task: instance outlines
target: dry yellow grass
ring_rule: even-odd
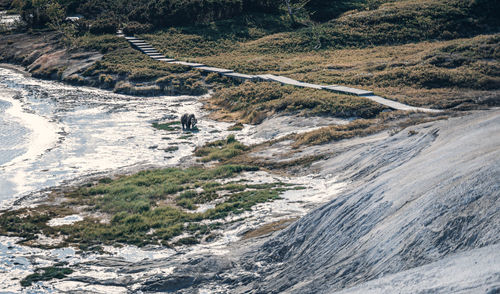
[[[292,223],[298,219],[296,218],[292,218],[290,219],[285,219],[267,224],[264,225],[256,229],[249,231],[244,234],[242,239],[245,240],[249,239],[263,236],[274,232],[282,230],[289,226]]]
[[[481,96],[494,96],[493,100],[499,100],[500,76],[500,34],[482,35],[471,38],[464,38],[445,41],[428,41],[398,45],[385,45],[356,48],[293,51],[287,50],[266,50],[267,46],[278,44],[288,37],[290,33],[277,33],[253,40],[237,41],[230,45],[226,41],[203,53],[184,51],[178,53],[175,44],[170,43],[163,51],[173,57],[178,57],[218,67],[229,68],[241,73],[254,74],[269,73],[286,76],[302,81],[321,84],[338,84],[374,90],[376,94],[412,105],[439,108],[450,108],[465,103],[482,104]],[[192,38],[192,35],[177,33],[178,38]],[[153,39],[163,40],[161,36],[148,36]],[[164,43],[157,41],[157,47],[162,48]],[[172,41],[173,35],[163,42]]]
[[[302,146],[323,144],[350,138],[366,136],[386,130],[391,129],[395,132],[398,132],[406,127],[419,124],[437,120],[447,119],[449,114],[445,113],[430,114],[428,113],[418,113],[402,111],[383,112],[373,119],[361,119],[355,120],[346,125],[334,125],[325,127],[309,132],[301,134],[295,137],[294,148],[298,148]]]

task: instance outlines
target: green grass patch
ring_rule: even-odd
[[[74,272],[72,269],[56,265],[53,266],[35,269],[35,273],[29,275],[21,280],[20,283],[23,287],[27,287],[39,281],[49,281],[55,279],[62,279]]]
[[[171,121],[173,122],[161,123],[153,123],[152,126],[157,129],[171,132],[179,130],[181,127],[180,128],[181,123],[178,121]]]
[[[180,148],[177,146],[173,146],[169,147],[163,150],[166,152],[174,152],[178,150]]]
[[[179,137],[180,140],[186,140],[191,138],[194,136],[191,134],[187,134],[189,135],[184,135]]]
[[[218,160],[221,161],[227,160],[242,154],[250,149],[249,148],[235,139],[234,135],[230,135],[224,140],[220,140],[208,143],[204,146],[196,149],[194,154],[198,157],[201,157],[199,161],[206,162]]]
[[[222,165],[212,168],[202,168],[196,167],[183,169],[175,168],[143,171],[133,175],[112,179],[99,180],[66,193],[67,201],[54,205],[43,205],[36,207],[4,212],[0,217],[0,234],[22,237],[27,245],[36,245],[37,234],[63,237],[64,241],[60,245],[76,245],[84,250],[103,245],[130,244],[140,246],[151,244],[171,245],[168,241],[177,236],[187,233],[199,242],[205,239],[217,225],[216,221],[221,220],[230,214],[237,214],[250,209],[256,204],[277,199],[282,192],[294,187],[280,183],[262,185],[247,185],[237,181],[221,185],[218,180],[232,178],[245,171],[256,171],[255,167],[239,165]],[[51,227],[46,224],[50,219],[76,213],[74,207],[84,207],[84,211],[88,216],[82,221],[69,225]],[[209,203],[224,196],[222,203],[218,201],[215,207],[202,213],[192,212],[200,204]],[[203,222],[210,219],[210,225]],[[177,244],[185,244],[184,240]]]

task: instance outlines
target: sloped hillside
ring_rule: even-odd
[[[354,188],[331,202],[306,216],[256,250],[256,255],[249,263],[258,271],[261,278],[250,284],[259,293],[326,293],[355,286],[367,281],[432,263],[459,253],[459,258],[467,259],[467,252],[482,248],[492,248],[490,258],[498,258],[499,252],[492,249],[500,242],[500,184],[498,180],[500,176],[500,136],[500,110],[494,110],[448,121],[423,125],[410,133],[404,132],[397,136],[355,149],[323,162],[316,166],[324,174],[342,174],[354,179]],[[493,278],[478,285],[468,285],[470,291],[476,286],[483,288],[500,284],[498,266]],[[438,284],[425,286],[440,292],[461,290],[460,283],[439,289]],[[417,270],[412,277],[413,283],[417,287],[426,280]],[[488,259],[476,259],[477,263],[488,265]],[[263,267],[254,266],[263,263]]]

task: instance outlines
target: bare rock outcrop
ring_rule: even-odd
[[[256,250],[255,256],[248,258],[247,264],[263,264],[254,268],[259,279],[239,289],[256,293],[329,293],[358,285],[368,281],[433,263],[458,254],[498,245],[500,238],[500,135],[500,110],[493,110],[447,121],[422,125],[416,129],[417,134],[410,136],[406,133],[357,148],[316,165],[325,175],[342,170],[359,179],[356,187],[304,217]],[[500,283],[500,268],[488,283],[492,285]],[[461,290],[449,284],[439,292]],[[490,250],[494,255],[498,258],[498,251]],[[414,282],[419,285],[418,276]]]

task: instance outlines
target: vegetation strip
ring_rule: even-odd
[[[281,182],[254,184],[238,177],[243,172],[257,171],[258,167],[225,164],[212,168],[193,167],[184,169],[176,168],[142,171],[136,174],[115,179],[105,178],[71,190],[61,195],[52,195],[48,202],[32,208],[27,207],[11,211],[4,211],[0,216],[0,234],[24,238],[21,242],[26,245],[48,247],[38,242],[39,234],[54,238],[53,247],[73,245],[83,250],[98,250],[101,245],[130,244],[140,246],[151,244],[171,246],[208,242],[217,237],[213,231],[223,225],[226,217],[250,210],[256,204],[278,199],[281,193],[287,190],[302,188]],[[49,220],[75,214],[83,215],[83,220],[67,225],[50,225]],[[235,142],[229,139],[231,147],[235,148]]]
[[[440,110],[431,109],[427,108],[410,106],[402,103],[383,98],[378,96],[374,96],[372,92],[364,90],[342,86],[332,85],[319,85],[297,81],[286,77],[271,75],[258,75],[258,80],[272,80],[287,85],[316,89],[320,89],[337,92],[345,94],[358,96],[366,98],[378,103],[397,110],[429,112],[440,112]],[[251,76],[235,72],[231,70],[206,66],[201,66],[201,64],[184,62],[175,62],[177,63],[192,67],[207,72],[223,74],[234,74],[232,75],[224,75],[227,77],[240,80],[242,79],[253,80],[255,76]],[[148,47],[149,48],[154,48],[144,41],[139,39],[131,39],[134,37],[125,37],[128,42],[137,48],[137,43]],[[141,50],[144,53],[153,58],[159,54],[148,53]],[[165,58],[165,55],[160,57]],[[121,33],[117,33],[118,36]]]
[[[34,283],[40,281],[49,281],[55,279],[62,279],[73,272],[72,268],[62,267],[62,264],[57,264],[49,267],[40,268],[36,269],[34,273],[29,275],[21,280],[20,283],[23,287],[27,287],[32,285]]]

